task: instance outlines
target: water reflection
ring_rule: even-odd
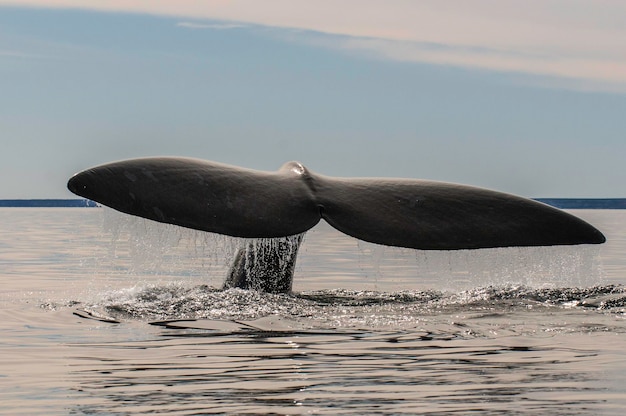
[[[579,339],[563,337],[530,340],[516,337],[495,340],[471,339],[448,333],[337,331],[333,333],[242,331],[212,331],[168,328],[154,340],[100,345],[83,344],[74,346],[80,356],[71,362],[71,374],[81,392],[97,399],[98,405],[82,405],[74,410],[84,412],[125,414],[144,413],[246,413],[303,414],[349,414],[378,413],[393,414],[467,412],[478,411],[485,414],[515,413],[584,414],[609,407],[605,391],[593,383],[599,378],[597,351],[585,345],[577,345]]]

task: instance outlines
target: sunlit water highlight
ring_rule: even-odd
[[[603,246],[432,252],[392,249],[352,240],[323,225],[306,234],[297,264],[293,295],[275,295],[235,289],[219,290],[235,251],[249,242],[166,226],[100,209],[3,209],[0,242],[2,339],[0,345],[0,414],[131,414],[154,413],[191,414],[441,414],[477,412],[484,414],[621,414],[626,403],[625,374],[624,276],[626,269],[626,211],[575,211],[605,232],[610,242]]]

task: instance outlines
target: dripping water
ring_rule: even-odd
[[[306,234],[296,265],[294,290],[338,288],[337,281],[341,281],[344,289],[390,290],[435,288],[454,292],[479,287],[498,285],[523,285],[531,287],[587,287],[602,283],[603,273],[599,258],[599,245],[537,247],[522,247],[445,251],[415,250],[384,246],[361,241],[345,236],[325,223],[321,223]],[[103,230],[109,237],[108,249],[99,261],[103,266],[114,265],[115,273],[140,280],[142,275],[158,276],[164,281],[180,281],[221,287],[237,252],[246,249],[258,258],[265,256],[270,252],[297,250],[299,235],[280,238],[249,239],[232,237],[159,223],[103,208]],[[289,266],[281,263],[282,268]]]

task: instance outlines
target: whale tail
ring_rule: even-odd
[[[299,163],[290,162],[276,172],[263,172],[195,159],[165,157],[125,160],[91,168],[72,176],[67,187],[76,194],[128,214],[199,230],[246,238],[270,238],[296,236],[313,227],[322,218],[335,228],[351,236],[373,243],[424,250],[452,250],[520,246],[599,244],[605,242],[604,235],[588,223],[570,214],[539,202],[504,193],[462,185],[431,181],[402,179],[332,178],[312,173]],[[238,254],[226,285],[252,288],[252,273],[268,274],[268,279],[282,279],[283,283],[259,288],[266,291],[285,292],[290,290],[293,271],[299,240],[274,258],[270,255],[253,257],[250,253],[259,253],[260,247],[249,246]],[[280,258],[286,258],[290,267],[279,269],[271,264],[282,264]]]

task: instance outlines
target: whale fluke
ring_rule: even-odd
[[[162,157],[125,160],[91,168],[72,176],[67,187],[76,194],[125,213],[189,228],[245,238],[273,238],[299,235],[316,225],[321,218],[340,231],[362,240],[379,244],[425,250],[452,250],[520,246],[599,244],[605,242],[603,234],[591,225],[573,215],[536,201],[504,193],[469,186],[425,180],[361,178],[333,178],[312,173],[299,163],[289,162],[276,172],[261,172],[198,159]],[[279,272],[270,264],[282,262],[268,258],[265,263],[256,256],[258,264],[251,266],[251,257],[242,252],[238,254],[228,279],[227,286],[253,287],[249,270],[270,274],[279,274],[289,282],[260,289],[282,293],[290,290],[293,266]],[[299,240],[288,251],[288,263],[294,266]],[[256,250],[251,245],[244,251]]]

